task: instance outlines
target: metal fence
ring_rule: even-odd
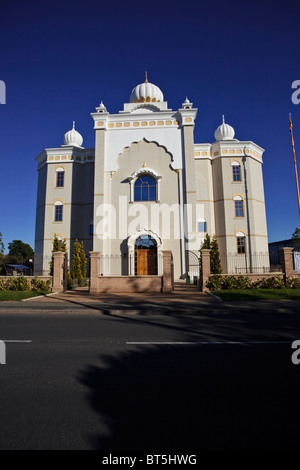
[[[269,252],[264,252],[266,253],[261,252],[257,253],[255,252],[250,255],[248,254],[241,254],[233,253],[223,254],[220,256],[223,273],[226,274],[261,274],[273,272],[281,272],[282,270],[281,265],[270,265]]]
[[[296,251],[295,253],[294,251],[294,268],[296,272],[300,272],[300,251]]]
[[[100,274],[105,276],[109,275],[114,276],[123,276],[138,275],[137,258],[135,254],[122,253],[120,254],[101,255],[100,262]],[[163,270],[163,257],[161,253],[157,253],[155,259],[155,265],[154,274],[161,275]]]

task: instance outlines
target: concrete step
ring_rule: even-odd
[[[188,284],[181,282],[174,282],[174,292],[190,292],[199,291],[199,286],[192,284]]]

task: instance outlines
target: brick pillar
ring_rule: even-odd
[[[63,274],[64,256],[64,252],[54,252],[53,255],[53,284],[52,291],[55,292],[61,293],[64,289],[63,282]]]
[[[162,251],[163,257],[163,289],[162,289],[164,293],[171,293],[173,289],[172,274],[172,252],[168,250],[169,251]]]
[[[92,293],[98,293],[98,278],[100,274],[100,252],[95,251],[91,251],[93,252],[90,252],[90,281],[89,292]]]
[[[282,270],[286,277],[287,276],[291,276],[294,274],[293,259],[293,247],[285,247],[281,249],[282,265]]]
[[[201,259],[201,281],[200,288],[201,286],[201,291],[204,292],[208,290],[207,285],[210,275],[210,254],[211,250],[209,249],[202,249],[201,251],[200,249]]]

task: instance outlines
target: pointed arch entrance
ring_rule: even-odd
[[[162,240],[156,233],[145,228],[140,230],[139,230],[133,234],[128,238],[128,258],[129,262],[128,271],[131,275],[162,275]]]
[[[135,275],[157,275],[157,244],[155,240],[149,235],[143,235],[136,239],[135,246]]]

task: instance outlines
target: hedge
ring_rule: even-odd
[[[210,290],[222,290],[245,289],[265,288],[268,289],[293,288],[300,288],[300,279],[296,278],[288,277],[284,280],[280,276],[276,276],[265,278],[252,282],[250,278],[246,276],[235,276],[229,275],[225,276],[219,275],[212,275],[209,279],[207,286]]]
[[[48,281],[40,280],[37,276],[30,280],[23,276],[14,277],[2,279],[0,279],[0,291],[10,291],[8,290],[17,291],[26,291],[30,290],[37,291],[48,291],[51,289],[52,279],[46,280]]]

